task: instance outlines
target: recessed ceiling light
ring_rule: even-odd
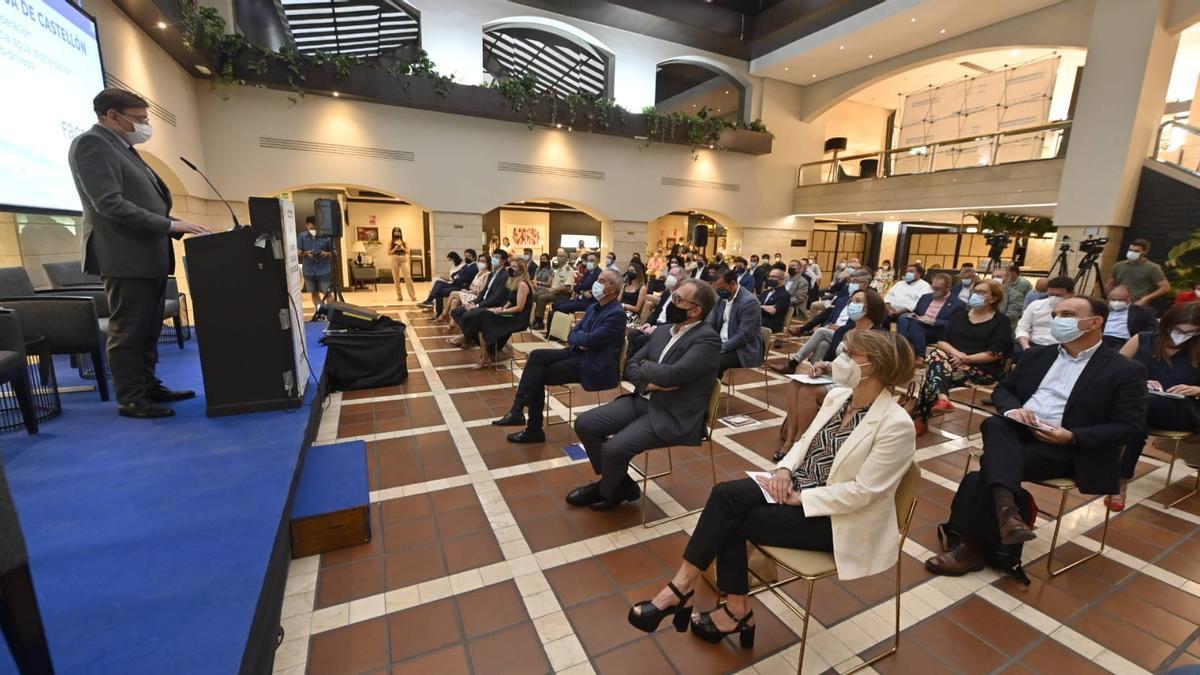
[[[839,50],[843,50],[845,49],[845,45],[839,45]]]
[[[814,73],[810,76],[815,79],[818,76],[816,75],[818,74]]]
[[[693,108],[699,107],[698,106],[697,104],[693,104]]]
[[[944,34],[948,31],[947,30],[946,28],[942,28],[939,30],[939,34]]]
[[[910,19],[910,23],[915,23],[917,20],[917,18],[915,17],[911,17]]]
[[[727,95],[731,93],[729,92],[731,91],[727,90],[724,93]]]
[[[204,65],[196,64],[195,69],[202,74],[208,76],[212,74],[211,69]]]
[[[159,29],[165,29],[167,26],[166,22],[160,21],[156,24]]]
[[[873,59],[873,54],[869,54],[867,58],[869,59]]]
[[[785,65],[784,69],[785,73],[787,71],[789,71],[789,67],[786,67]]]
[[[339,97],[340,95],[341,94],[337,91],[332,92],[332,94],[333,97]]]
[[[723,109],[719,108],[718,107],[717,112],[722,112],[722,110]]]

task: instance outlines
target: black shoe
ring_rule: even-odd
[[[171,390],[161,385],[152,389],[147,392],[147,397],[151,403],[160,403],[180,401],[193,398],[195,397],[195,392],[190,390]]]
[[[527,428],[517,432],[510,434],[506,437],[510,443],[525,444],[540,443],[546,440],[544,431],[540,429],[535,429]]]
[[[640,630],[647,633],[652,633],[656,631],[662,620],[668,616],[674,616],[673,622],[675,629],[679,632],[686,632],[691,614],[691,608],[689,603],[694,591],[690,591],[686,594],[681,593],[672,582],[668,582],[668,586],[680,601],[664,609],[659,609],[650,601],[641,602],[631,609],[628,615],[628,620],[631,625]]]
[[[526,426],[526,420],[522,414],[510,412],[503,417],[490,423],[494,426]]]
[[[638,500],[641,496],[641,491],[636,482],[627,477],[617,489],[611,500],[601,497],[600,501],[591,504],[592,510],[603,511],[610,510],[618,507],[627,502],[632,502]]]
[[[145,399],[125,404],[119,404],[117,413],[121,416],[139,419],[153,419],[173,416],[175,413],[173,409],[158,406],[153,404],[150,400]]]
[[[604,500],[599,491],[599,482],[593,482],[571,491],[564,500],[570,505],[580,507],[591,505]]]
[[[737,623],[732,631],[723,631],[716,627],[711,618],[711,612],[701,612],[696,620],[692,621],[691,627],[693,634],[709,643],[719,643],[726,637],[735,633],[739,635],[741,649],[752,649],[753,647],[756,626],[745,623],[753,618],[753,611],[748,611],[745,616],[739,618],[730,611],[727,605],[720,606],[732,621]]]

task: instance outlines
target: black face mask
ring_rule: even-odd
[[[794,276],[798,274],[799,272],[798,268],[790,267],[789,266],[788,271],[788,272],[790,276]]]
[[[778,280],[772,279],[768,279],[766,282],[766,286],[769,288],[776,288],[779,284]]]
[[[664,313],[665,322],[672,324],[677,324],[687,320],[688,318],[688,311],[672,303],[665,308]]]
[[[636,274],[633,272],[627,272],[624,276],[625,281],[627,282],[631,282],[636,278]]]

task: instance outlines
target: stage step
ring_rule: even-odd
[[[369,492],[365,441],[353,441],[312,447],[308,450],[293,504],[291,522],[292,558],[298,558],[365,543],[371,539],[369,520]]]

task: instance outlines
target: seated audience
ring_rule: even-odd
[[[1157,327],[1138,332],[1119,350],[1121,354],[1143,365],[1146,369],[1148,378],[1147,386],[1150,390],[1188,397],[1183,399],[1152,394],[1148,398],[1148,412],[1145,424],[1126,447],[1121,459],[1120,491],[1108,501],[1114,510],[1123,510],[1126,494],[1126,483],[1131,480],[1148,436],[1147,430],[1200,431],[1200,337],[1200,302],[1173,307],[1166,312]]]
[[[536,277],[540,267],[534,260],[532,248],[524,248],[520,257],[526,261],[528,275],[531,280]]]
[[[1048,297],[1048,289],[1049,277],[1040,277],[1035,280],[1033,289],[1027,293],[1022,304],[1022,314],[1032,302]]]
[[[686,278],[686,274],[682,266],[672,266],[664,280],[664,290],[658,297],[654,310],[643,324],[629,331],[628,339],[627,362],[638,351],[649,342],[651,335],[661,326],[667,323],[666,309],[674,292]]]
[[[784,323],[791,301],[791,297],[783,286],[786,276],[784,271],[776,269],[771,270],[765,282],[765,289],[759,299],[762,313],[761,321],[763,327],[768,327],[774,333],[780,333],[784,327]]]
[[[604,270],[594,283],[592,292],[597,301],[588,305],[584,316],[569,334],[566,349],[545,348],[532,351],[525,365],[510,411],[503,417],[491,423],[496,426],[525,426],[523,430],[507,435],[507,441],[514,443],[536,443],[545,441],[543,426],[545,386],[580,382],[586,391],[600,391],[615,388],[619,383],[618,363],[623,342],[626,322],[625,314],[618,300],[621,280],[613,270]],[[523,413],[528,408],[528,420]]]
[[[791,305],[796,316],[806,316],[809,305],[809,278],[802,273],[802,266],[800,260],[790,260],[787,266],[787,279],[785,283],[785,287],[791,297]]]
[[[962,536],[961,542],[949,551],[926,560],[926,569],[937,574],[958,575],[982,569],[989,548],[1027,542],[1036,536],[1019,512],[1016,502],[1023,481],[1040,481],[1055,478],[1072,478],[1083,494],[1112,494],[1118,492],[1119,448],[1134,439],[1146,424],[1146,367],[1123,357],[1101,342],[1107,306],[1096,298],[1074,297],[1062,300],[1053,310],[1053,335],[1058,345],[1032,347],[1015,369],[996,388],[992,395],[998,414],[983,421],[983,451],[980,476],[987,489],[957,495],[951,510],[950,523]]]
[[[924,278],[925,269],[918,264],[911,264],[906,267],[904,276],[889,289],[884,299],[887,304],[889,320],[896,320],[902,315],[913,311],[921,297],[931,292],[932,287]]]
[[[631,262],[623,278],[623,285],[620,299],[624,310],[635,317],[639,317],[644,306],[648,291],[644,270],[640,265]]]
[[[437,313],[432,321],[450,323],[445,332],[452,332],[453,324],[450,320],[451,313],[465,303],[474,302],[485,289],[492,274],[491,257],[485,256],[465,266],[476,270],[468,289],[462,290],[453,290],[448,295],[441,311]],[[439,304],[442,298],[437,298]]]
[[[550,310],[546,319],[546,327],[548,328],[555,312],[573,313],[586,310],[589,306],[595,302],[591,289],[602,272],[598,264],[598,256],[594,253],[587,253],[582,276],[577,274],[576,277],[573,295],[566,299],[551,300]],[[620,275],[619,270],[616,275]]]
[[[933,410],[949,411],[955,409],[949,399],[950,386],[964,381],[981,385],[993,384],[997,381],[1012,347],[1011,330],[1008,318],[999,311],[1004,297],[1003,286],[993,281],[977,283],[970,299],[968,311],[956,314],[950,321],[945,334],[929,351],[927,358],[927,368],[917,403],[918,435],[923,434]]]
[[[453,291],[469,290],[480,268],[476,264],[476,252],[472,249],[465,249],[463,255],[463,265],[450,276],[449,285],[434,289],[429,296],[433,299],[421,308],[429,310],[430,304],[433,308],[435,316],[443,315],[445,301]]]
[[[625,370],[625,378],[635,386],[635,393],[622,395],[612,402],[585,412],[576,421],[575,430],[599,479],[570,492],[566,498],[567,504],[605,510],[639,498],[641,494],[636,482],[628,475],[629,462],[637,455],[650,449],[678,445],[698,445],[705,436],[707,410],[716,381],[720,340],[706,318],[715,303],[714,289],[701,282],[686,280],[677,287],[667,310],[667,323],[671,325],[655,332],[648,343],[631,358]]]
[[[881,294],[885,294],[892,284],[894,277],[894,272],[892,268],[890,260],[883,260],[879,268],[875,273],[869,286]]]
[[[731,368],[752,368],[761,365],[764,353],[761,334],[762,322],[761,306],[752,293],[739,284],[737,271],[727,270],[721,274],[714,285],[719,297],[716,306],[708,320],[722,340],[719,359],[719,377]]]
[[[665,271],[667,262],[663,255],[663,252],[660,246],[650,257],[647,263],[647,277],[653,279],[662,277]]]
[[[1019,360],[1023,351],[1035,345],[1043,346],[1057,344],[1051,332],[1054,310],[1062,300],[1073,294],[1075,285],[1071,277],[1061,276],[1048,281],[1047,297],[1033,303],[1021,314],[1015,332],[1016,343],[1013,353],[1014,362]]]
[[[761,258],[757,255],[752,254],[750,260],[750,268],[754,277],[756,292],[760,292],[764,289],[767,277],[772,268],[771,258],[768,254],[764,254]]]
[[[881,295],[868,287],[855,292],[848,305],[849,321],[835,331],[826,349],[819,358],[797,367],[798,371],[811,377],[828,377],[832,363],[845,349],[844,336],[851,330],[865,331],[870,330],[888,331],[886,324],[886,307]],[[788,386],[787,400],[784,408],[786,416],[779,430],[779,443],[774,454],[777,462],[807,429],[816,415],[831,385],[825,384],[806,384],[792,379]]]
[[[425,300],[416,305],[423,310],[433,309],[435,295],[440,295],[443,288],[452,287],[454,275],[464,268],[464,263],[462,257],[456,252],[452,251],[445,256],[450,265],[449,274],[445,277],[439,276],[434,278],[432,281],[431,289]]]
[[[482,293],[472,302],[466,303],[451,312],[451,318],[461,331],[460,335],[449,338],[450,343],[464,348],[474,344],[478,337],[480,316],[490,308],[502,306],[507,296],[508,266],[508,253],[503,249],[497,249],[492,253],[491,260],[492,272]]]
[[[510,273],[505,285],[506,291],[503,305],[489,308],[480,315],[479,326],[484,342],[479,361],[473,368],[477,369],[487,368],[495,362],[500,350],[512,335],[527,328],[533,305],[533,290],[528,274],[528,263],[522,258],[517,258],[510,264]]]
[[[611,252],[605,257],[605,269],[613,270],[615,272],[619,275],[621,274],[621,268],[616,262],[616,257],[615,253]]]
[[[734,265],[732,269],[737,275],[737,283],[749,291],[753,294],[757,293],[753,270],[748,264],[745,258],[739,257],[734,257]]]
[[[911,379],[914,367],[912,351],[906,341],[886,332],[853,330],[846,336],[847,351],[832,366],[836,387],[831,391],[810,429],[778,464],[770,479],[742,479],[721,483],[714,488],[684,552],[682,565],[667,586],[650,600],[636,604],[628,613],[628,620],[637,629],[652,633],[666,616],[674,616],[676,628],[684,628],[690,618],[692,633],[713,644],[737,632],[744,648],[753,647],[755,627],[749,603],[747,543],[832,552],[839,579],[849,580],[877,574],[894,566],[899,550],[894,493],[914,461],[915,437],[910,417],[896,401],[892,388]],[[693,615],[690,602],[697,579],[715,560],[718,592],[726,597],[719,609]],[[770,494],[775,503],[768,503],[763,491]]]
[[[1119,349],[1133,336],[1148,330],[1153,330],[1157,322],[1157,318],[1153,309],[1147,305],[1133,304],[1131,291],[1123,285],[1116,285],[1108,291],[1109,314],[1106,322],[1103,340],[1107,346]]]
[[[770,365],[772,369],[781,374],[788,374],[794,372],[798,364],[811,357],[816,357],[826,352],[836,330],[851,321],[849,314],[850,297],[859,290],[869,287],[870,273],[859,270],[839,295],[835,297],[832,306],[822,312],[811,317],[809,321],[799,328],[788,328],[789,334],[800,335],[818,325],[806,343],[790,357],[786,365],[782,366]]]
[[[1020,274],[1020,267],[1010,262],[1001,269],[1000,274],[1005,290],[1005,303],[1002,310],[1009,318],[1012,323],[1020,320],[1024,307],[1024,299],[1032,288],[1031,283]]]
[[[549,269],[549,276],[546,282],[539,281],[535,286],[535,302],[531,319],[531,329],[540,330],[546,328],[543,319],[547,305],[559,299],[569,299],[575,285],[575,271],[563,253],[550,259],[549,264],[543,265],[543,269],[539,269],[539,277]]]
[[[965,304],[969,301],[974,286],[980,279],[972,263],[964,263],[958,276],[958,279],[951,290],[951,294]]]
[[[919,363],[923,363],[927,344],[942,339],[947,326],[953,317],[959,314],[966,308],[966,304],[950,292],[951,278],[948,274],[940,273],[934,276],[931,286],[931,292],[924,295],[916,302],[913,312],[900,316],[897,325],[898,332],[908,339],[913,348]]]

